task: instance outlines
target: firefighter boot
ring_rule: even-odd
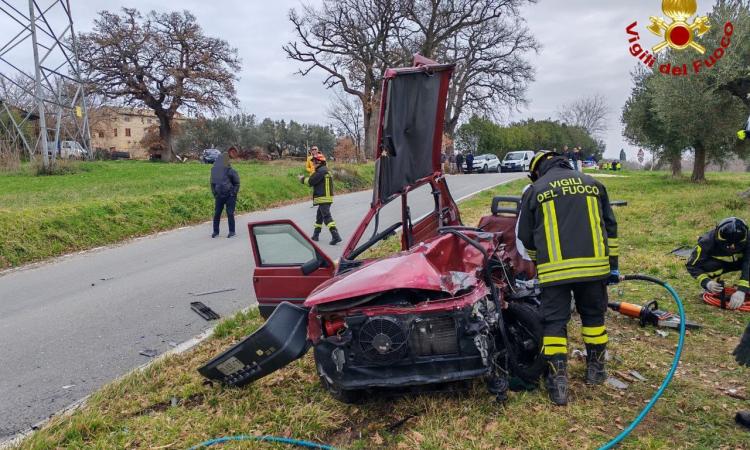
[[[316,227],[312,236],[311,237],[312,240],[316,242],[320,241],[319,240],[320,233],[321,229]]]
[[[334,226],[330,230],[332,238],[332,239],[329,244],[331,245],[335,245],[342,241],[342,239],[337,230]]]
[[[603,384],[607,378],[607,374],[605,368],[605,362],[606,344],[592,345],[594,344],[586,344],[586,363],[587,361],[585,380],[587,384],[596,385]]]
[[[555,405],[563,406],[568,404],[568,388],[567,365],[567,355],[555,355],[547,358],[547,366],[546,385],[550,399]]]

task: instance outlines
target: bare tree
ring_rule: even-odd
[[[538,44],[518,16],[505,19],[494,18],[467,27],[461,30],[442,46],[440,60],[456,64],[453,81],[448,96],[444,129],[448,135],[454,135],[461,117],[467,113],[496,117],[503,107],[510,108],[524,103],[528,83],[534,80],[534,69],[525,58],[526,53],[538,50]]]
[[[593,96],[581,98],[571,103],[562,106],[558,113],[560,120],[568,125],[579,126],[585,129],[590,135],[595,137],[600,136],[607,130],[607,119],[609,112],[605,96],[598,94],[591,95]]]
[[[101,95],[130,104],[142,104],[153,110],[159,121],[159,134],[163,144],[162,159],[171,161],[174,155],[172,144],[173,119],[178,110],[191,113],[218,112],[229,105],[237,105],[235,83],[240,66],[236,51],[224,40],[206,36],[193,15],[189,11],[166,13],[151,12],[145,18],[135,9],[123,8],[121,15],[103,11],[95,21],[93,31],[79,35],[79,53],[83,73],[89,74],[91,83]]]
[[[34,79],[30,75],[18,73],[15,77],[0,76],[0,99],[10,105],[25,111],[31,111],[34,106],[34,97],[29,93],[33,92]]]
[[[341,1],[325,0],[319,9],[304,5],[299,12],[292,10],[289,17],[295,28],[296,41],[288,43],[284,48],[289,57],[307,65],[298,72],[305,76],[315,68],[327,74],[326,87],[341,85],[343,91],[359,98],[363,111],[366,153],[373,154],[376,137],[380,89],[385,68],[407,64],[415,52],[440,62],[457,64],[456,77],[449,97],[445,128],[452,135],[461,116],[467,112],[499,110],[501,105],[516,105],[523,102],[527,83],[533,79],[533,69],[524,58],[525,52],[538,50],[538,46],[520,17],[519,7],[536,0],[345,0]]]
[[[328,75],[323,84],[328,88],[339,86],[345,92],[358,98],[362,107],[365,152],[374,154],[379,106],[379,94],[385,69],[391,65],[398,56],[393,47],[393,37],[399,18],[396,2],[392,0],[324,0],[319,10],[309,6],[302,6],[301,11],[291,10],[288,17],[295,29],[296,41],[287,43],[283,48],[289,57],[304,64],[299,73],[304,76],[316,68]]]
[[[355,99],[341,91],[337,90],[334,94],[330,105],[327,111],[327,116],[331,119],[338,134],[344,136],[351,138],[355,148],[357,158],[362,161],[366,159],[363,145],[364,131],[362,113],[362,109]]]

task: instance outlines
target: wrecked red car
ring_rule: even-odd
[[[347,244],[341,259],[336,264],[291,221],[285,220],[248,224],[255,265],[253,282],[261,314],[268,319],[264,326],[199,369],[204,376],[238,387],[261,378],[303,356],[312,346],[321,384],[338,399],[349,402],[359,399],[362,393],[375,388],[406,388],[485,377],[490,391],[502,397],[511,380],[528,387],[535,384],[542,372],[540,319],[534,265],[518,256],[514,231],[519,203],[518,198],[495,198],[490,213],[475,227],[463,226],[440,164],[445,101],[453,68],[416,57],[415,67],[388,70],[384,80],[378,137],[379,147],[371,208]],[[367,251],[400,232],[401,252],[387,257],[371,258]],[[418,195],[429,195],[434,206],[428,214],[412,219],[409,198]],[[382,212],[387,205],[398,206],[400,218],[390,223]]]

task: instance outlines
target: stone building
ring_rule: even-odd
[[[117,107],[102,107],[90,112],[89,117],[91,132],[91,145],[94,150],[98,149],[122,151],[129,152],[132,159],[145,159],[149,158],[148,151],[141,143],[149,127],[155,127],[158,131],[159,121],[153,111],[148,109]],[[179,114],[174,120],[179,123],[188,120]]]

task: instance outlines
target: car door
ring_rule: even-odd
[[[335,270],[335,263],[307,237],[296,224],[289,220],[276,220],[248,224],[252,250],[255,264],[253,275],[253,284],[261,315],[267,319],[279,303],[286,301],[301,307],[305,299],[316,287],[334,276]]]

